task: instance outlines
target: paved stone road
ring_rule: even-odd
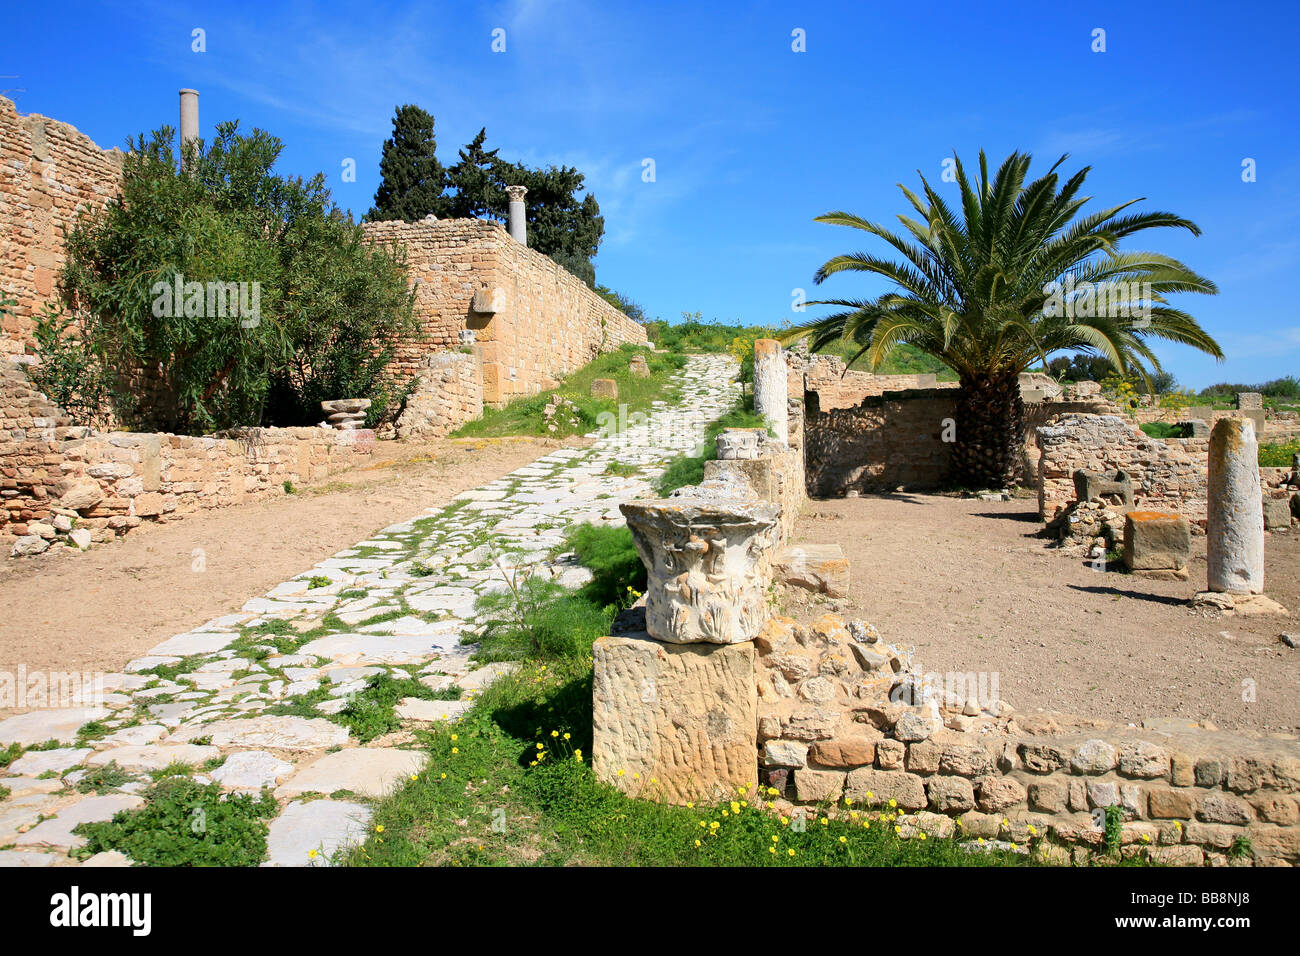
[[[504,477],[459,495],[450,505],[389,527],[245,604],[240,610],[168,639],[105,680],[101,706],[38,710],[0,722],[0,746],[58,741],[59,748],[29,751],[1,772],[0,787],[11,791],[0,807],[1,866],[71,865],[67,851],[83,841],[70,831],[78,822],[104,820],[141,804],[149,773],[180,762],[195,768],[195,778],[237,792],[272,788],[283,808],[270,827],[268,865],[306,865],[366,836],[371,810],[365,798],[378,798],[423,766],[423,754],[397,746],[362,746],[328,718],[266,712],[306,701],[323,715],[338,713],[375,673],[416,678],[432,688],[472,695],[513,665],[476,666],[469,660],[476,634],[475,601],[525,568],[572,587],[586,581],[588,572],[561,553],[566,528],[584,522],[622,524],[618,503],[647,494],[669,459],[699,443],[703,426],[726,411],[736,396],[735,362],[724,356],[691,357],[680,378],[680,400],[610,429],[589,449],[559,449]],[[397,710],[404,723],[454,720],[472,704],[467,695],[455,700],[405,699]],[[74,786],[87,772],[112,762],[133,777],[110,794],[80,794]],[[78,729],[95,720],[109,733],[78,743]],[[127,865],[121,854],[105,853],[84,865]],[[358,795],[358,799],[300,799],[342,790]]]

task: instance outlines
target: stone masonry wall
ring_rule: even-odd
[[[415,386],[395,424],[395,434],[399,439],[444,437],[463,423],[481,417],[483,409],[483,390],[482,367],[478,355],[449,350],[428,355],[423,360],[424,367],[417,377]]]
[[[281,492],[284,481],[304,485],[360,463],[372,453],[374,434],[371,430],[341,431],[317,427],[254,429],[241,438],[179,436],[153,433],[102,432],[71,424],[55,405],[31,386],[18,363],[6,361],[0,371],[0,543],[29,536],[52,540],[74,528],[90,531],[92,540],[105,540],[149,521],[163,521],[195,510],[236,504],[248,499]]]
[[[586,285],[545,256],[512,240],[501,223],[484,220],[426,220],[415,223],[391,222],[366,223],[363,227],[371,241],[405,248],[409,274],[415,290],[416,336],[400,344],[393,368],[404,379],[420,374],[427,353],[461,345],[463,332],[472,332],[482,367],[484,404],[500,406],[515,396],[534,394],[554,386],[558,379],[624,342],[645,342],[645,330],[591,291]]]
[[[834,812],[858,817],[873,825],[896,826],[903,837],[950,836],[1032,851],[1060,863],[1104,849],[1105,829],[1093,812],[1112,806],[1119,808],[1121,855],[1145,854],[1154,862],[1181,865],[1224,864],[1248,847],[1247,858],[1260,865],[1295,865],[1300,859],[1300,741],[1279,738],[1255,739],[1200,728],[1183,721],[1153,721],[1140,729],[1058,714],[1019,715],[971,674],[961,693],[928,694],[914,672],[910,651],[886,645],[871,626],[827,615],[805,626],[785,617],[771,620],[757,639],[759,780],[784,813]]]
[[[863,397],[852,407],[821,407],[821,392],[810,389],[806,394],[805,446],[808,494],[819,497],[841,497],[848,492],[892,491],[899,486],[914,489],[939,487],[945,479],[950,466],[951,446],[942,440],[945,419],[953,417],[957,393],[951,389],[936,388],[891,392]]]
[[[1205,523],[1208,473],[1208,439],[1153,439],[1121,416],[1071,413],[1055,418],[1036,429],[1039,450],[1039,509],[1041,518],[1048,521],[1075,499],[1073,472],[1078,469],[1099,472],[1125,471],[1134,482],[1135,506],[1140,510],[1172,511],[1186,515],[1193,522]]]
[[[13,102],[0,96],[0,293],[7,293],[18,302],[14,315],[5,317],[0,332],[0,356],[32,353],[34,320],[44,303],[56,298],[56,280],[64,265],[64,241],[82,210],[100,207],[118,191],[123,154],[117,149],[105,151],[73,127],[36,114],[20,116]]]

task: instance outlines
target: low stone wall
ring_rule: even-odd
[[[903,836],[931,835],[1039,846],[1048,857],[1061,861],[1104,848],[1105,830],[1097,811],[1117,805],[1123,821],[1119,833],[1125,856],[1145,851],[1156,862],[1193,865],[1227,863],[1229,851],[1250,848],[1256,864],[1300,863],[1300,743],[1293,739],[1254,739],[1201,729],[1182,721],[1156,721],[1142,730],[1057,714],[1017,715],[973,674],[930,697],[906,650],[885,645],[872,627],[827,615],[808,626],[786,618],[774,618],[757,638],[758,734],[763,784],[795,804],[822,805],[847,798],[872,821],[877,813],[895,817]]]
[[[462,424],[482,416],[483,406],[483,390],[482,367],[477,355],[453,351],[435,353],[425,357],[413,388],[395,425],[395,436],[400,439],[440,438],[449,434]]]
[[[104,432],[73,425],[43,394],[32,388],[18,364],[7,361],[0,370],[0,493],[0,541],[6,546],[21,541],[20,554],[45,550],[37,540],[47,542],[77,534],[76,541],[106,540],[149,521],[163,521],[200,509],[239,503],[248,499],[281,492],[285,481],[306,485],[365,460],[373,451],[374,432],[366,429],[343,431],[318,427],[251,429],[239,437],[196,437],[154,433]]]
[[[850,492],[888,492],[898,487],[922,489],[939,487],[947,478],[951,457],[951,444],[942,440],[946,421],[954,416],[957,393],[949,388],[894,391],[865,397],[851,407],[822,407],[822,392],[810,389],[805,396],[806,419],[805,426],[807,492],[814,497],[838,497]]]
[[[1121,416],[1071,413],[1058,417],[1035,429],[1040,453],[1038,481],[1040,517],[1048,521],[1074,500],[1073,472],[1078,469],[1111,473],[1121,469],[1133,479],[1135,506],[1144,510],[1171,511],[1186,515],[1194,522],[1205,523],[1209,438],[1181,439],[1153,439]]]

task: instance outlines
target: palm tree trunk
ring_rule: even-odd
[[[956,433],[951,462],[953,481],[960,486],[972,489],[1004,488],[1014,479],[1022,441],[1024,414],[1017,372],[962,377],[961,392],[955,411]]]

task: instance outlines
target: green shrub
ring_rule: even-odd
[[[77,421],[94,425],[106,424],[111,391],[110,380],[86,335],[84,323],[65,316],[58,305],[49,302],[35,321],[34,335],[41,360],[39,364],[27,364],[23,367],[32,384]],[[4,312],[5,301],[0,301],[0,312]]]
[[[1142,423],[1139,428],[1148,436],[1159,439],[1174,438],[1184,438],[1191,437],[1192,433],[1190,426],[1182,423],[1178,424],[1172,424],[1161,422]]]
[[[81,853],[87,856],[113,849],[122,852],[139,866],[254,866],[266,856],[267,821],[280,811],[275,799],[265,791],[259,796],[224,794],[218,784],[201,785],[188,777],[168,777],[155,784],[146,794],[147,803],[139,809],[118,813],[111,821],[79,824],[74,830],[88,839]]]
[[[75,302],[85,317],[82,338],[104,368],[131,372],[113,380],[111,402],[116,418],[131,428],[197,434],[239,426],[311,424],[319,420],[321,399],[371,397],[376,408],[389,405],[395,392],[386,370],[397,342],[411,327],[411,302],[401,253],[366,243],[360,229],[333,204],[321,173],[307,181],[273,172],[283,143],[261,129],[242,136],[236,123],[220,123],[214,141],[187,146],[186,169],[178,173],[173,130],[166,127],[133,141],[124,161],[121,200],[82,216],[70,234],[61,285],[67,302]],[[248,311],[229,304],[241,298]],[[75,387],[91,390],[90,380]]]

